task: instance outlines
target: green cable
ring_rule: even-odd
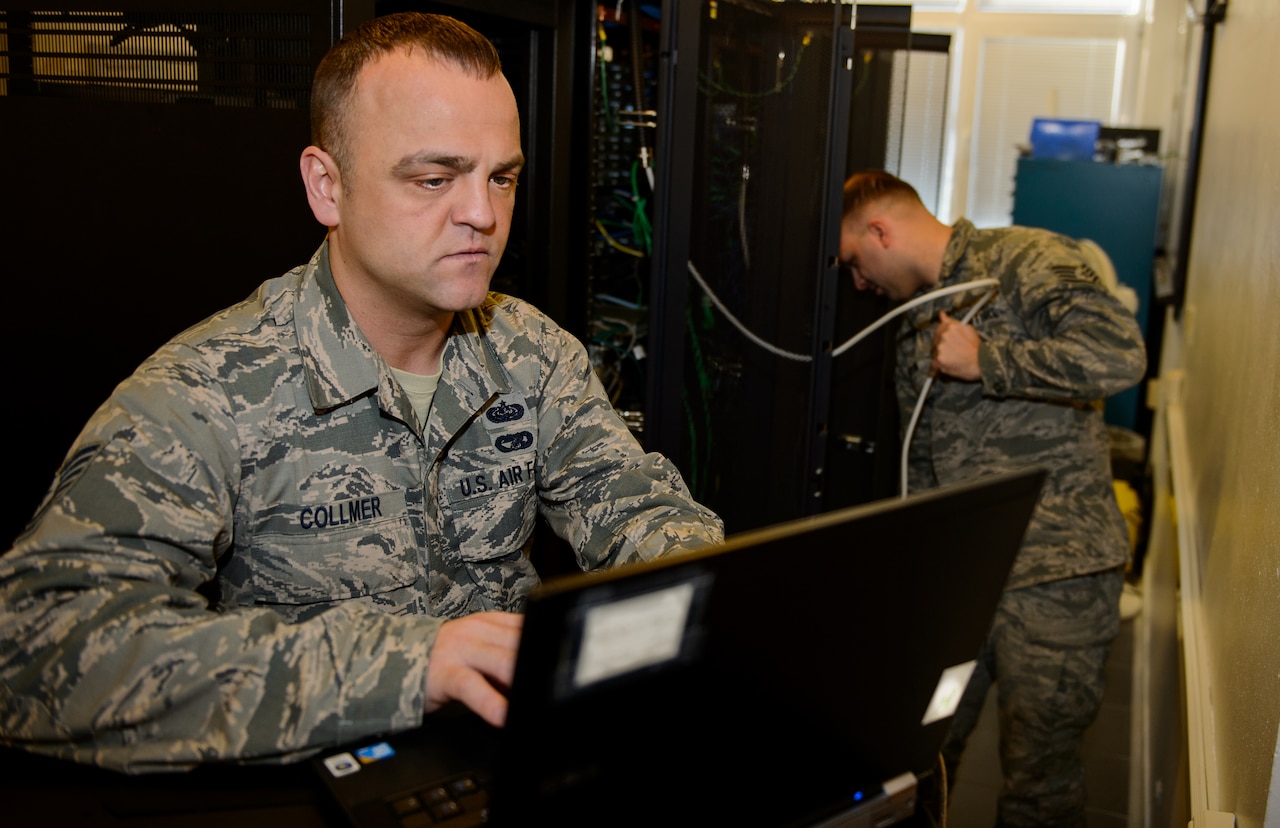
[[[652,228],[647,216],[646,209],[647,203],[645,199],[640,196],[638,180],[639,161],[634,161],[631,168],[633,222],[637,241],[641,243],[643,249],[648,253],[652,253]]]

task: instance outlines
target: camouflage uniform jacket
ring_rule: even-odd
[[[587,570],[721,541],[721,521],[692,500],[678,472],[663,456],[644,453],[611,407],[581,344],[525,302],[493,293],[479,309],[458,315],[442,361],[443,371],[425,432],[385,363],[361,335],[335,289],[324,245],[310,263],[263,285],[255,296],[184,332],[146,361],[95,414],[68,455],[40,512],[0,567],[0,741],[131,771],[220,759],[296,758],[323,746],[422,723],[426,663],[442,620],[482,610],[521,610],[525,594],[539,582],[525,549],[539,511],[570,544]]]
[[[1127,562],[1129,546],[1126,527],[1115,500],[1109,462],[1109,440],[1102,413],[1093,402],[1130,387],[1142,377],[1147,363],[1143,339],[1134,317],[1109,293],[1070,239],[1044,230],[1016,227],[980,230],[963,218],[954,225],[942,265],[940,287],[986,278],[999,280],[998,296],[983,307],[971,321],[980,335],[980,382],[966,382],[943,377],[936,378],[911,442],[908,474],[911,490],[923,490],[1031,464],[1048,469],[1049,476],[1007,585],[1011,589],[1109,569]],[[908,422],[929,371],[931,346],[939,310],[959,319],[991,289],[977,288],[924,303],[907,313],[898,334],[897,390],[904,424]]]

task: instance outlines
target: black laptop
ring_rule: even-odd
[[[715,547],[597,574],[576,574],[546,582],[529,600],[505,727],[497,731],[463,709],[441,710],[416,730],[323,753],[314,763],[348,820],[358,826],[513,825],[595,826],[672,825],[830,826],[891,824],[913,813],[916,782],[937,767],[939,748],[983,640],[1041,487],[1043,471],[1028,470],[742,533]]]

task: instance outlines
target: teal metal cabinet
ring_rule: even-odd
[[[1093,240],[1109,255],[1121,283],[1134,289],[1140,300],[1136,316],[1147,342],[1149,363],[1155,362],[1158,343],[1153,343],[1151,321],[1153,297],[1152,273],[1156,247],[1163,168],[1146,165],[1119,165],[1086,161],[1062,161],[1021,157],[1017,165],[1012,222],[1017,225],[1042,227],[1076,238]],[[1145,433],[1141,408],[1141,384],[1106,400],[1106,418],[1109,423]]]

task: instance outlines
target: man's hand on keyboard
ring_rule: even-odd
[[[426,673],[426,713],[432,712],[451,700],[460,701],[492,725],[500,727],[505,723],[508,702],[501,688],[509,687],[513,675],[516,656],[524,615],[499,612],[482,612],[445,622],[438,632]]]

